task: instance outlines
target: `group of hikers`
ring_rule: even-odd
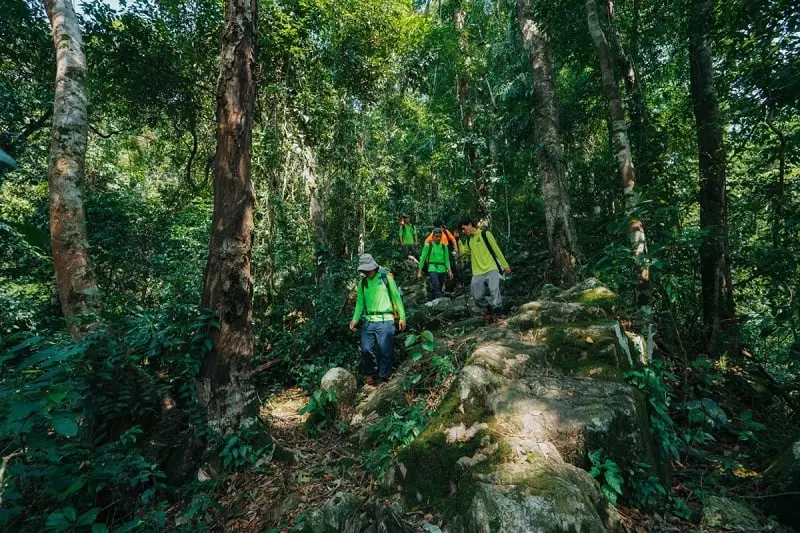
[[[446,281],[455,277],[459,260],[469,259],[471,270],[470,292],[475,303],[489,322],[494,321],[504,313],[500,286],[501,276],[511,274],[511,269],[491,232],[480,228],[471,218],[462,218],[459,224],[460,231],[452,232],[441,222],[437,222],[424,241],[421,253],[419,253],[419,236],[408,215],[403,215],[399,222],[398,236],[402,255],[417,264],[416,276],[419,280],[427,272],[432,300],[442,297]],[[364,322],[360,332],[360,345],[367,382],[380,383],[390,379],[393,361],[393,340],[396,330],[403,331],[406,327],[406,314],[401,295],[393,275],[387,270],[380,267],[371,254],[360,254],[357,270],[363,276],[357,285],[355,311],[348,327],[355,332],[363,316]]]

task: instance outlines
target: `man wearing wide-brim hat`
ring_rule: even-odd
[[[349,328],[354,331],[363,315],[365,319],[360,336],[360,348],[363,356],[365,372],[368,376],[380,382],[388,380],[391,376],[394,350],[393,339],[396,330],[395,319],[399,320],[396,328],[403,332],[406,326],[406,314],[400,294],[392,274],[381,268],[370,254],[362,254],[359,258],[358,270],[364,277],[358,282],[355,309]],[[376,353],[376,344],[380,352],[380,359]]]

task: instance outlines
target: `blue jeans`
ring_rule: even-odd
[[[364,361],[365,373],[383,378],[390,377],[392,368],[394,347],[393,344],[393,338],[395,331],[395,326],[394,321],[372,322],[367,321],[361,330],[360,341],[360,347]],[[377,359],[375,351],[376,343],[380,350],[380,359]]]
[[[431,291],[432,295],[432,299],[442,298],[443,290],[446,281],[447,275],[446,273],[443,273],[428,271],[429,278]]]

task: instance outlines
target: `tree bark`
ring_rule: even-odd
[[[202,300],[203,307],[211,307],[218,319],[220,327],[211,333],[212,348],[204,358],[198,378],[198,396],[208,409],[209,428],[225,435],[252,421],[257,414],[256,393],[248,378],[253,351],[252,312],[253,283],[250,270],[253,227],[253,209],[255,194],[251,178],[252,129],[255,93],[254,89],[256,0],[225,0],[225,24],[222,38],[217,95],[217,143],[214,182],[214,208],[208,258],[206,266]]]
[[[775,194],[773,202],[772,244],[773,248],[777,248],[781,241],[781,231],[783,224],[783,208],[785,185],[787,146],[787,139],[785,134],[773,124],[771,120],[767,118],[766,123],[770,130],[775,133],[779,140],[779,161],[778,178],[775,189]]]
[[[537,151],[537,160],[544,203],[547,234],[550,256],[554,266],[553,281],[558,284],[565,284],[575,281],[578,269],[579,248],[572,218],[569,196],[566,187],[565,157],[559,129],[559,110],[555,92],[553,60],[549,38],[533,19],[531,0],[516,0],[516,9],[524,46],[528,54],[533,75],[534,101],[535,110],[534,115],[535,138],[540,147]]]
[[[639,22],[640,17],[639,12],[640,8],[638,0],[633,1],[633,23],[631,40],[632,48],[632,55],[627,54],[618,37],[614,21],[613,0],[606,0],[606,10],[610,29],[608,33],[609,41],[614,57],[614,61],[622,75],[626,91],[629,98],[628,105],[631,125],[630,130],[630,138],[633,152],[637,154],[638,167],[636,171],[636,181],[639,187],[650,183],[653,163],[652,149],[648,144],[648,130],[649,126],[643,90],[637,69]]]
[[[610,46],[600,26],[595,0],[585,0],[589,32],[599,57],[603,89],[608,103],[611,120],[612,136],[620,175],[622,182],[626,208],[631,214],[627,229],[634,259],[637,265],[636,298],[637,308],[647,313],[651,297],[651,289],[649,277],[649,269],[646,264],[646,241],[643,223],[635,217],[636,199],[634,193],[636,177],[632,158],[625,117],[615,77]]]
[[[303,161],[303,173],[306,194],[309,202],[309,216],[314,228],[315,268],[315,275],[318,286],[323,285],[326,269],[326,258],[328,254],[329,247],[326,230],[327,225],[324,205],[320,198],[319,187],[317,179],[317,173],[316,160],[313,152],[309,146],[303,145],[302,153]]]
[[[90,259],[81,186],[84,176],[88,129],[86,82],[86,62],[82,47],[82,38],[71,0],[44,0],[51,26],[56,55],[56,76],[51,147],[48,165],[48,177],[50,212],[50,227],[56,283],[63,314],[67,320],[70,334],[77,340],[95,327],[100,306],[100,295]]]
[[[459,42],[460,67],[456,82],[456,92],[461,112],[462,124],[464,131],[468,138],[464,144],[465,155],[469,172],[472,176],[476,201],[475,205],[476,215],[478,219],[485,219],[489,216],[488,204],[488,193],[482,170],[479,161],[476,143],[471,138],[474,126],[469,75],[464,72],[469,63],[468,50],[468,40],[466,32],[466,14],[459,1],[455,7],[453,14],[453,21],[458,34]]]
[[[726,351],[733,353],[738,352],[738,341],[728,248],[726,185],[726,152],[723,139],[723,130],[714,80],[710,33],[714,23],[713,4],[710,0],[691,0],[688,17],[691,97],[697,130],[700,180],[700,227],[705,232],[701,242],[700,257],[704,329],[707,348],[712,355],[720,355]]]

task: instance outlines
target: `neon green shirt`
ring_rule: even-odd
[[[440,242],[429,242],[424,245],[419,262],[421,269],[425,264],[428,259],[428,272],[446,273],[451,267],[448,247]]]
[[[381,280],[382,274],[380,271],[371,279],[364,277],[357,283],[357,291],[356,304],[352,320],[354,322],[359,321],[363,313],[368,321],[380,322],[394,320],[394,308],[396,308],[399,320],[405,322],[406,316],[402,300],[393,276],[390,272],[385,274],[388,286]]]
[[[470,255],[472,272],[474,276],[485,274],[493,270],[497,270],[497,266],[482,236],[482,232],[479,229],[476,233],[461,243],[460,248],[462,254]],[[494,251],[499,262],[503,269],[510,268],[491,232],[485,230],[486,239]]]
[[[400,225],[398,233],[402,244],[407,245],[413,245],[415,241],[416,231],[414,226],[410,224],[406,225]]]

